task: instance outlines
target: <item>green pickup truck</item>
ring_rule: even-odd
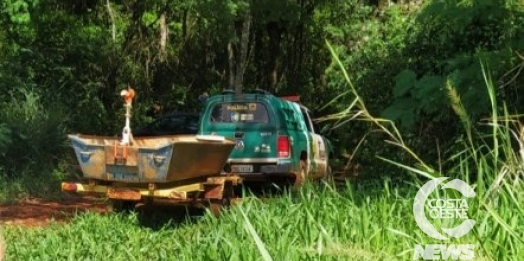
[[[328,177],[331,173],[329,161],[333,154],[332,144],[329,140],[319,134],[317,125],[312,121],[311,112],[297,101],[296,96],[289,97],[278,97],[262,90],[256,90],[252,92],[239,94],[227,91],[221,94],[209,97],[204,103],[199,124],[199,134],[206,135],[218,135],[236,139],[236,145],[230,155],[224,168],[224,173],[235,173],[243,178],[244,182],[255,181],[259,182],[264,181],[276,183],[285,182],[299,186],[305,179],[316,180]]]

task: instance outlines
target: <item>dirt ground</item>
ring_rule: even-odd
[[[53,220],[57,222],[66,222],[72,218],[77,212],[90,211],[94,211],[100,213],[105,213],[109,211],[108,204],[99,199],[87,197],[81,197],[81,196],[55,200],[32,199],[10,204],[0,204],[0,225],[13,225],[31,227],[38,227],[47,225]]]
[[[103,214],[111,211],[110,205],[99,198],[86,196],[77,195],[55,200],[40,199],[38,198],[25,200],[10,204],[0,204],[0,226],[7,225],[30,227],[41,227],[46,225],[53,221],[60,223],[68,222],[78,212],[91,211]],[[335,179],[338,182],[344,181],[347,177],[339,174]]]

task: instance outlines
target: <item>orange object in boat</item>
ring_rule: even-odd
[[[135,93],[134,89],[130,88],[127,89],[129,90],[124,90],[121,92],[121,96],[124,96],[124,99],[126,103],[131,103],[131,102],[135,95]]]

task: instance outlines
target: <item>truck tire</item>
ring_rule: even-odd
[[[301,187],[305,182],[306,181],[307,171],[307,164],[305,160],[300,160],[300,168],[298,173],[296,173],[296,179],[295,177],[294,187],[297,188]]]
[[[331,166],[328,165],[327,170],[326,168],[326,173],[325,177],[321,179],[321,184],[325,185],[330,186],[334,184],[333,182],[334,182],[333,174]]]

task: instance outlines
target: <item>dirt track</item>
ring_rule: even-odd
[[[38,199],[33,199],[12,204],[4,204],[0,205],[0,225],[15,225],[31,227],[39,226],[43,226],[54,220],[57,222],[65,222],[72,218],[76,212],[93,211],[100,213],[104,213],[109,211],[108,205],[96,199],[90,198],[75,197],[75,198],[60,199],[55,201]]]
[[[29,227],[39,227],[47,225],[53,220],[59,223],[63,223],[69,221],[78,212],[91,211],[99,213],[107,213],[111,211],[108,203],[103,201],[99,198],[76,196],[56,200],[36,199],[32,199],[12,204],[0,204],[0,226],[5,225],[11,225]],[[337,177],[336,182],[341,184],[347,177]]]

